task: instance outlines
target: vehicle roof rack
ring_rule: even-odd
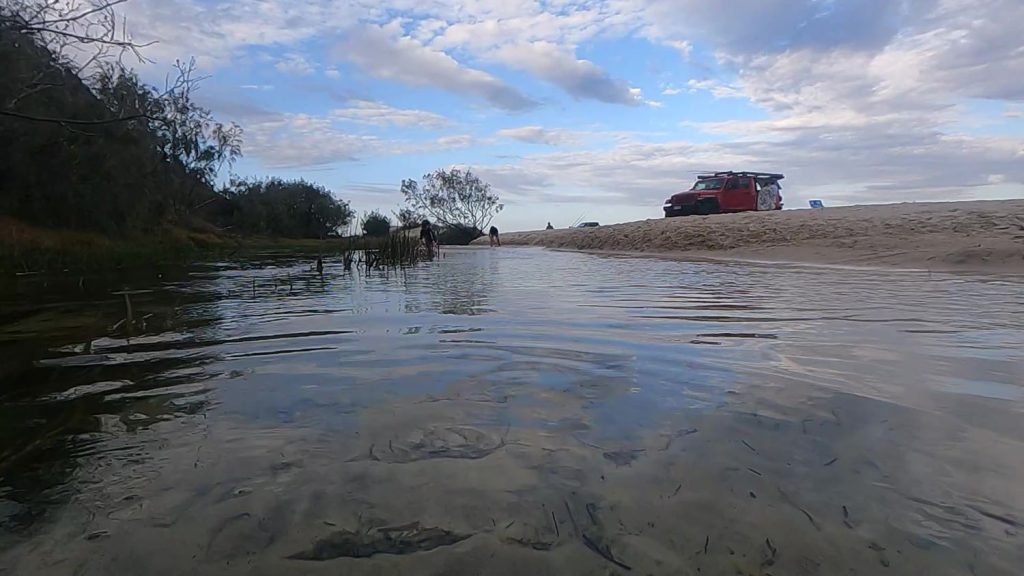
[[[770,173],[760,172],[742,171],[738,172],[734,171],[724,171],[722,172],[716,172],[713,174],[708,174],[698,175],[698,180],[720,177],[737,176],[743,177],[766,178],[778,180],[784,179],[784,175],[779,173]]]

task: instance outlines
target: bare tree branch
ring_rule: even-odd
[[[11,34],[23,36],[50,53],[49,62],[29,78],[5,78],[11,88],[5,102],[0,102],[0,110],[27,115],[14,108],[49,88],[64,86],[60,80],[66,72],[79,77],[104,62],[114,62],[123,67],[123,56],[130,54],[141,63],[147,61],[140,51],[155,42],[139,43],[130,38],[123,19],[114,9],[128,0],[88,0],[81,2],[74,0],[5,0],[0,7],[0,32],[7,36]]]
[[[162,121],[161,119],[142,114],[107,119],[89,120],[81,120],[61,118],[52,118],[37,116],[4,110],[0,110],[0,116],[11,117],[30,121],[68,125],[90,126],[120,123],[134,120],[145,119],[152,121]]]
[[[11,100],[9,106],[13,108],[15,106],[23,99],[41,91],[50,88],[59,87],[64,85],[64,83],[36,82],[31,83],[32,88],[28,88],[23,92]]]
[[[127,0],[115,0],[104,3],[84,12],[50,20],[43,20],[37,23],[37,26],[47,26],[59,23],[64,23],[76,21],[101,12],[107,11],[117,5],[127,2]]]
[[[84,44],[101,44],[113,47],[123,48],[133,52],[140,49],[156,44],[156,40],[141,44],[128,40],[116,40],[111,38],[99,37],[94,37],[67,31],[34,26],[21,27],[19,31],[23,33],[42,33],[64,37],[82,42]]]

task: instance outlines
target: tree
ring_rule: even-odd
[[[122,63],[126,54],[143,61],[139,50],[146,45],[133,42],[113,10],[126,0],[0,0],[0,154],[11,167],[0,172],[0,211],[45,226],[94,229],[115,235],[144,231],[220,198],[212,189],[218,172],[241,155],[241,128],[216,122],[209,111],[195,104],[192,96],[202,78],[196,78],[194,62],[177,63],[178,74],[162,90],[146,85]]]
[[[361,227],[364,235],[369,236],[385,236],[390,232],[391,224],[391,220],[385,215],[375,210],[366,215],[362,220]]]
[[[337,199],[325,187],[302,180],[283,180],[279,178],[257,179],[239,179],[235,178],[223,193],[232,206],[232,211],[226,224],[243,233],[295,238],[322,238],[337,231],[352,221],[353,213],[347,202]]]
[[[0,108],[21,96],[19,78],[47,77],[54,85],[18,101],[18,110],[35,118],[65,119],[60,121],[27,120],[22,117],[0,114],[0,158],[4,158],[4,169],[0,171],[0,212],[42,226],[98,230],[111,235],[123,235],[152,230],[171,214],[172,201],[186,188],[196,184],[179,162],[167,161],[161,153],[157,138],[148,130],[148,122],[140,118],[108,123],[114,112],[78,76],[56,64],[56,56],[32,37],[0,29]],[[139,99],[155,99],[159,95],[136,91]],[[202,192],[205,196],[214,197],[212,189],[205,187]],[[44,72],[58,70],[60,75],[48,76]]]
[[[423,183],[421,187],[415,180],[402,180],[401,191],[408,207],[411,211],[426,215],[436,224],[443,228],[461,229],[470,231],[478,237],[490,223],[495,215],[503,209],[503,205],[499,203],[499,197],[491,191],[491,187],[470,171],[453,168],[447,170],[440,169],[423,176]]]
[[[143,83],[135,73],[110,64],[101,65],[92,78],[93,90],[117,118],[135,118],[130,122],[142,124],[155,139],[155,143],[166,161],[180,163],[190,180],[172,200],[176,214],[186,215],[195,208],[213,199],[209,194],[201,195],[197,193],[213,186],[218,173],[226,165],[230,166],[241,156],[242,128],[233,123],[228,125],[215,121],[210,110],[198,105],[192,97],[203,77],[195,76],[195,60],[191,59],[187,62],[175,61],[177,74],[173,82],[169,81],[162,92]]]
[[[398,212],[394,214],[399,225],[404,229],[419,227],[423,219],[423,216],[417,212],[409,208],[401,208]]]

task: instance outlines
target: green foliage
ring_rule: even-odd
[[[389,217],[375,210],[364,216],[361,223],[361,227],[364,235],[369,236],[384,236],[390,233],[391,221]]]
[[[227,203],[220,210],[222,222],[234,232],[291,238],[321,238],[334,234],[352,220],[353,213],[347,202],[337,199],[325,187],[302,180],[285,180],[278,178],[261,179],[233,179],[228,188],[222,192]]]
[[[398,224],[404,229],[414,228],[420,226],[424,218],[421,214],[407,207],[402,207],[395,215]]]
[[[488,226],[495,215],[503,209],[498,196],[492,192],[490,185],[483,181],[469,170],[464,171],[457,168],[447,169],[440,169],[423,176],[422,186],[414,180],[402,180],[401,191],[409,210],[415,213],[426,215],[431,221],[443,229],[448,228],[459,230],[464,233],[482,230]]]
[[[378,238],[373,247],[364,247],[363,262],[367,269],[396,267],[414,264],[420,259],[423,254],[418,238],[404,233],[390,234]]]
[[[90,90],[69,63],[28,36],[11,31],[0,17],[0,157],[4,158],[5,169],[0,171],[0,212],[27,222],[54,228],[95,230],[111,236],[128,236],[190,213],[195,208],[217,198],[211,186],[219,169],[240,156],[240,128],[214,123],[209,112],[190,100],[195,84],[191,66],[182,65],[180,77],[163,93],[141,83],[136,75],[106,64],[94,77],[95,91]]]
[[[177,167],[164,163],[147,133],[122,124],[103,124],[71,127],[52,122],[39,122],[3,115],[0,119],[0,153],[4,167],[0,172],[0,213],[45,226],[96,230],[113,235],[154,226],[164,218],[168,209],[168,198],[187,176]],[[73,73],[56,65],[51,54],[30,40],[0,29],[0,106],[17,100],[16,113],[56,118],[73,118],[86,121],[108,118],[109,112]],[[38,75],[50,87],[28,95],[27,83]]]
[[[92,78],[93,89],[96,95],[116,117],[140,116],[134,123],[148,132],[165,161],[180,166],[190,180],[189,184],[172,197],[177,215],[185,215],[202,202],[210,199],[209,191],[222,167],[231,165],[241,155],[242,129],[234,123],[227,125],[214,121],[211,111],[194,102],[192,95],[199,80],[195,76],[195,59],[186,62],[176,61],[177,77],[163,92],[142,83],[137,74],[112,64],[102,65]]]

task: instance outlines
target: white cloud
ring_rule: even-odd
[[[337,22],[351,21],[365,10],[356,3],[313,0],[298,2],[280,0],[230,0],[218,2],[208,2],[201,0],[131,0],[118,6],[118,10],[126,17],[128,28],[137,42],[158,42],[146,48],[145,55],[165,67],[176,59],[194,55],[202,68],[207,70],[237,62],[246,47],[294,46],[335,27]]]
[[[349,112],[336,110],[326,115],[290,113],[255,116],[246,124],[244,147],[245,154],[256,158],[267,168],[310,168],[383,156],[418,154],[463,148],[478,143],[470,135],[449,135],[427,140],[383,139],[375,135],[354,134],[342,126],[349,119],[342,117]]]
[[[690,79],[687,83],[688,90],[692,93],[700,91],[708,91],[717,98],[741,98],[745,96],[743,92],[737,87],[721,83],[720,81],[712,79],[705,79],[701,80],[695,79]],[[678,93],[681,91],[676,89],[673,93]]]
[[[417,22],[411,34],[414,39],[422,43],[426,44],[445,31],[450,25],[444,20],[436,18],[427,18]]]
[[[269,168],[287,168],[320,166],[338,162],[353,161],[371,151],[378,150],[382,143],[376,137],[356,135],[337,129],[330,119],[304,114],[282,114],[271,118],[251,122],[246,126],[244,152],[259,159],[263,165]]]
[[[581,58],[590,42],[637,36],[676,50],[696,68],[703,53],[714,54],[714,62],[696,78],[660,76],[665,97],[701,90],[758,108],[761,119],[693,124],[718,137],[712,144],[622,142],[610,149],[559,151],[487,168],[504,184],[543,196],[545,188],[604,191],[598,196],[644,204],[685,183],[685,171],[735,167],[777,169],[786,172],[793,192],[827,186],[835,200],[913,199],[991,183],[1009,187],[1024,182],[1024,143],[1019,136],[986,136],[984,130],[997,122],[980,123],[964,135],[963,104],[974,97],[1003,103],[1005,119],[1024,118],[1024,49],[1017,29],[1024,16],[1021,0],[760,0],[586,0],[475,0],[392,0],[382,5],[368,0],[287,2],[283,0],[131,0],[129,23],[139,40],[160,40],[146,55],[167,62],[169,57],[197,53],[202,66],[244,62],[249,48],[297,56],[307,63],[324,61],[323,55],[308,53],[309,40],[335,42],[334,60],[352,62],[369,76],[464,95],[503,110],[526,111],[538,104],[516,84],[499,77],[510,67],[555,86],[573,98],[629,105],[659,106],[629,84],[643,79],[611,75],[606,60]],[[340,130],[339,124],[443,127],[429,110],[402,110],[355,102],[342,115],[261,117],[247,132],[248,150],[284,162],[307,162],[321,158],[341,159],[435,147],[481,144],[467,135],[444,136],[423,142],[386,142]],[[590,133],[526,126],[499,131],[498,136],[562,146],[591,143]],[[323,74],[336,79],[341,73],[328,66]],[[354,28],[339,28],[338,23],[361,22]]]
[[[600,190],[596,202],[655,205],[664,195],[689,184],[687,172],[720,168],[781,170],[789,176],[785,190],[793,205],[805,197],[819,197],[841,203],[925,199],[966,199],[994,184],[1024,194],[1024,141],[1019,137],[957,134],[956,103],[965,98],[988,98],[1019,103],[1006,107],[1007,117],[1018,117],[1024,96],[1024,50],[1012,22],[1024,19],[1024,4],[1002,0],[915,2],[910,14],[918,20],[896,33],[870,17],[851,22],[849,27],[829,27],[834,34],[807,35],[799,30],[809,15],[807,4],[771,0],[755,6],[741,0],[726,0],[725,6],[686,1],[652,0],[633,4],[647,6],[645,36],[662,41],[698,30],[704,41],[717,48],[718,63],[735,78],[690,79],[689,90],[707,90],[717,97],[745,99],[768,114],[767,120],[706,123],[697,126],[727,138],[714,143],[626,143],[609,150],[586,150],[527,156],[516,163],[484,168],[507,188],[533,200],[548,202],[574,199],[566,190]],[[766,28],[777,39],[794,38],[787,48],[764,40]],[[680,93],[670,85],[663,88],[665,96]],[[851,29],[861,29],[862,36],[842,36]]]
[[[459,135],[450,135],[437,138],[435,142],[440,147],[446,149],[464,148],[474,144],[476,142],[475,138],[470,135],[461,134]]]
[[[630,88],[629,91],[630,97],[635,101],[643,104],[650,107],[655,108],[659,108],[664,107],[662,103],[658,101],[649,100],[644,98],[641,88]]]
[[[637,132],[605,130],[594,127],[584,130],[578,130],[562,128],[547,128],[537,125],[529,125],[520,127],[500,129],[494,134],[499,138],[504,138],[516,140],[527,143],[562,147],[579,146],[589,144],[612,145],[622,145],[636,143],[643,134]]]
[[[573,201],[582,196],[589,202],[657,207],[657,203],[673,192],[689,186],[694,172],[718,169],[743,169],[781,171],[787,175],[783,191],[793,206],[811,197],[845,203],[935,199],[941,197],[970,198],[973,189],[993,183],[990,174],[1000,174],[998,183],[1016,183],[1019,191],[1024,192],[1024,156],[1019,143],[1010,138],[948,140],[942,137],[923,144],[912,142],[886,149],[890,159],[883,163],[871,152],[886,141],[884,137],[852,147],[846,143],[808,139],[803,135],[780,142],[738,140],[711,144],[683,142],[623,144],[608,150],[583,150],[525,156],[516,163],[477,167],[478,172],[501,190],[535,202]]]
[[[335,50],[335,55],[357,65],[367,73],[379,78],[396,81],[415,86],[427,86],[456,93],[471,95],[485,100],[496,107],[508,110],[522,110],[534,107],[537,103],[488,73],[461,65],[446,53],[429,48],[409,37],[395,37],[386,28],[370,25],[352,32]]]
[[[328,114],[331,119],[381,126],[386,125],[432,129],[438,129],[446,127],[450,124],[449,120],[438,114],[421,110],[395,108],[378,102],[363,100],[354,100],[349,107],[333,110]]]
[[[539,126],[522,126],[524,127],[501,129],[496,133],[499,137],[512,139],[527,143],[542,144],[553,146],[562,146],[580,143],[581,137],[581,133],[573,131],[561,129],[549,129]]]
[[[315,66],[306,59],[303,55],[296,53],[289,53],[278,59],[275,65],[275,69],[285,74],[296,75],[312,75],[315,71]]]
[[[880,46],[896,35],[902,25],[926,12],[938,0],[904,0],[888,2],[873,0],[838,0],[827,2],[816,0],[720,0],[713,2],[702,0],[621,0],[619,8],[637,10],[646,23],[641,32],[647,37],[667,44],[701,42],[714,45],[717,49],[735,53],[781,52],[791,48],[813,47],[823,49],[842,47],[860,49]]]
[[[601,35],[623,36],[636,27],[639,22],[636,11],[643,7],[626,5],[620,0],[589,0],[585,2],[558,0],[539,2],[531,0],[483,0],[463,3],[454,11],[448,6],[432,11],[435,16],[450,22],[431,42],[432,47],[443,49],[462,49],[478,54],[485,54],[507,44],[527,44],[535,42],[549,42],[570,48]]]
[[[274,90],[274,85],[258,84],[246,84],[244,85],[240,85],[239,87],[244,90],[265,91]]]
[[[558,45],[548,42],[535,42],[527,44],[506,45],[496,50],[493,57],[508,66],[525,70],[542,79],[559,87],[576,99],[591,99],[615,104],[636,105],[642,103],[642,97],[625,82],[611,78],[604,70],[588,60],[577,59],[574,55]]]
[[[693,46],[689,41],[683,40],[665,40],[664,44],[678,51],[685,59],[689,59],[692,53]]]

